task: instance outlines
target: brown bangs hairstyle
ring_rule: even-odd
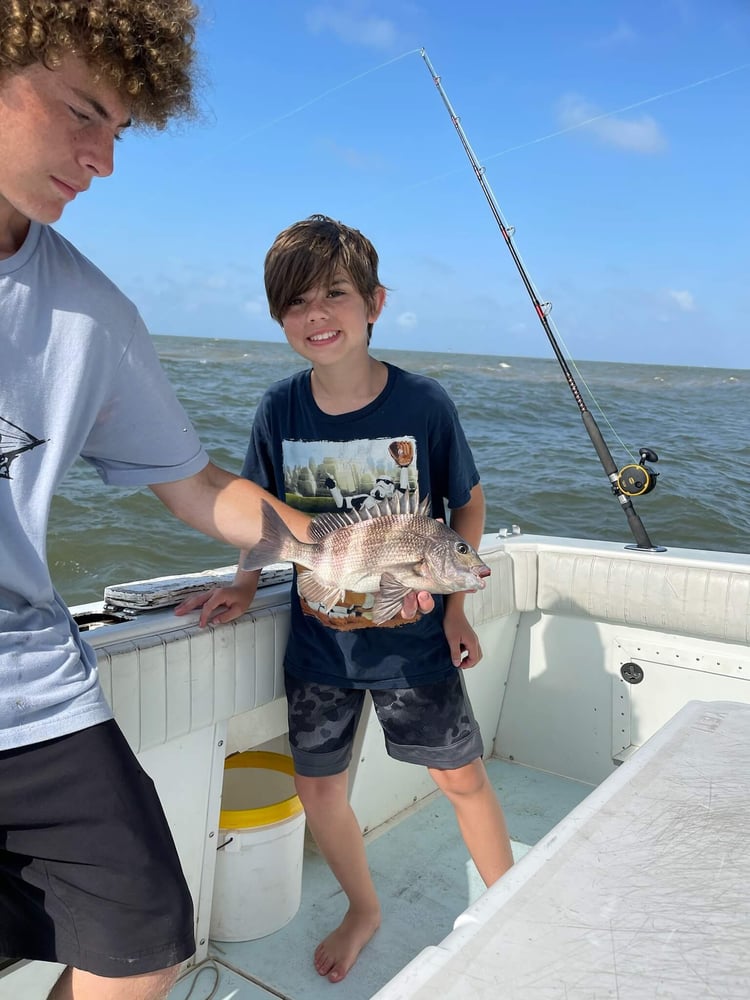
[[[315,285],[331,283],[338,271],[344,270],[369,308],[375,307],[375,293],[382,285],[378,276],[378,255],[372,243],[359,231],[322,214],[316,214],[285,229],[275,239],[265,258],[264,275],[266,293],[271,317],[281,324],[285,313],[293,299]],[[372,330],[372,324],[368,324],[368,338]]]

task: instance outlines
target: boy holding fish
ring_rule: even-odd
[[[391,757],[425,766],[454,806],[462,836],[485,884],[493,884],[513,862],[504,816],[484,769],[482,740],[463,685],[461,670],[475,665],[483,654],[464,612],[464,591],[481,588],[487,569],[476,554],[484,523],[484,500],[475,464],[452,401],[437,382],[374,359],[368,351],[372,329],[383,308],[387,292],[378,277],[378,255],[362,233],[321,215],[291,225],[276,238],[265,259],[265,281],[271,315],[281,324],[290,346],[312,366],[268,388],[256,413],[242,475],[308,512],[322,515],[314,525],[315,545],[296,544],[268,507],[259,548],[243,554],[233,585],[187,599],[177,610],[181,614],[202,606],[200,623],[231,621],[244,612],[254,598],[261,564],[288,557],[297,561],[297,587],[291,601],[291,630],[284,663],[291,750],[298,789],[312,834],[349,900],[344,921],[317,946],[314,968],[333,983],[343,979],[380,924],[381,914],[357,820],[349,804],[347,770],[366,691],[370,691]],[[417,580],[438,594],[435,612],[408,623],[397,612],[399,599]],[[373,497],[385,482],[398,494],[382,514],[366,503],[364,515],[334,513],[344,499]],[[449,529],[417,509],[416,495],[431,500],[433,518],[445,519],[444,497],[451,509]],[[333,499],[331,481],[340,495]]]

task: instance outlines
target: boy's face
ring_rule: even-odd
[[[113,147],[115,139],[129,123],[129,109],[113,88],[94,81],[92,73],[82,59],[67,55],[58,69],[50,70],[38,62],[16,73],[0,77],[0,251],[13,252],[10,235],[26,229],[25,223],[30,219],[44,223],[56,222],[67,204],[88,187],[93,177],[110,175],[113,169]]]
[[[352,352],[367,352],[367,326],[378,319],[385,301],[385,289],[380,287],[376,290],[372,308],[367,304],[352,282],[346,271],[340,270],[334,276],[332,281],[311,287],[291,301],[282,317],[282,326],[290,345],[297,353],[316,364],[331,364],[350,357]]]

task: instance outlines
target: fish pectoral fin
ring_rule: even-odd
[[[310,604],[321,604],[328,611],[343,598],[345,591],[337,586],[332,586],[320,581],[312,571],[307,570],[299,573],[297,579],[297,588],[300,595]]]
[[[379,625],[391,619],[400,613],[405,595],[412,589],[389,573],[384,573],[380,581],[380,588],[376,595],[372,613],[372,620],[375,625]]]

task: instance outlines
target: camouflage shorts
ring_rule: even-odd
[[[445,770],[459,768],[482,756],[483,750],[482,740],[464,685],[462,672],[456,669],[442,683],[403,689],[369,691],[384,734],[387,753],[394,759]],[[290,746],[297,773],[309,777],[328,776],[343,772],[350,763],[355,732],[361,715],[367,690],[346,689],[300,680],[286,673],[285,678],[288,712]]]

